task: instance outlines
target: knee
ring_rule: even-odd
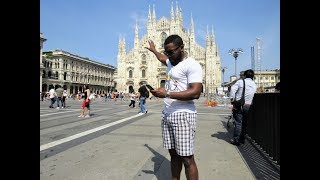
[[[185,168],[188,168],[195,163],[194,162],[193,156],[189,156],[187,157],[183,157],[182,159],[183,165],[184,163]]]

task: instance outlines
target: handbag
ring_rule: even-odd
[[[245,91],[245,82],[243,78],[243,85],[244,83],[243,88],[243,90],[240,100],[234,100],[232,103],[233,107],[237,110],[240,110],[241,111],[243,107],[243,106],[245,103],[244,97]]]

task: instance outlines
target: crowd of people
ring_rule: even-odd
[[[52,87],[50,89],[48,92],[40,92],[40,101],[50,101],[49,108],[53,108],[60,109],[66,108],[66,100],[71,99],[75,100],[82,101],[81,108],[81,114],[77,117],[90,117],[90,102],[95,99],[100,100],[105,102],[110,101],[130,101],[129,107],[136,108],[136,103],[139,104],[140,109],[141,110],[137,112],[141,114],[147,113],[147,109],[146,102],[147,99],[153,99],[153,96],[147,98],[145,94],[147,90],[141,82],[138,92],[135,92],[131,85],[129,93],[118,92],[116,89],[114,91],[103,94],[97,94],[90,91],[89,85],[83,85],[83,91],[79,91],[75,94],[68,94],[66,90],[61,87],[62,86],[57,85],[56,88]],[[87,113],[85,116],[85,109],[87,109]]]

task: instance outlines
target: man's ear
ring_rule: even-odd
[[[184,48],[184,44],[183,44],[180,46],[182,50]]]

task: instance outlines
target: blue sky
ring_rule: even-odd
[[[139,28],[139,37],[146,33],[146,25],[149,6],[155,5],[157,21],[163,16],[170,17],[171,1],[175,6],[178,1],[178,6],[182,8],[183,20],[184,26],[189,30],[191,13],[194,21],[196,38],[197,43],[205,48],[205,40],[207,25],[209,26],[209,32],[213,26],[216,41],[218,45],[222,66],[228,68],[225,72],[225,81],[229,81],[229,76],[233,75],[235,71],[235,65],[234,58],[227,52],[233,48],[242,48],[244,53],[240,54],[237,61],[237,72],[251,68],[251,46],[255,46],[255,53],[257,52],[256,39],[257,37],[261,39],[261,70],[280,69],[280,0],[199,0],[195,1],[189,0],[180,1],[164,0],[94,0],[40,0],[40,32],[42,32],[47,40],[44,45],[44,51],[59,49],[106,64],[117,66],[117,59],[119,36],[124,36],[126,40],[127,46],[130,50],[133,46],[135,21],[138,20]]]

